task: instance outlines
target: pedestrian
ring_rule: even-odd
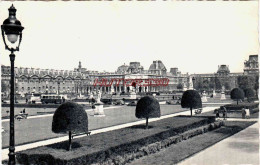
[[[246,113],[245,108],[243,108],[242,111],[242,119],[245,119]]]
[[[227,111],[225,107],[223,105],[222,108],[221,108],[223,112],[223,117],[225,121],[227,117]]]
[[[28,102],[28,98],[26,98],[26,104]]]
[[[219,119],[220,115],[219,117],[219,109],[217,109],[216,112],[216,119]]]
[[[25,114],[25,107],[23,110],[23,114]]]
[[[249,107],[245,107],[247,108],[245,110],[246,114],[245,118],[248,119],[250,118],[250,112]]]

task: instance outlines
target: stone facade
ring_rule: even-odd
[[[244,63],[244,74],[247,75],[252,75],[256,74],[259,75],[259,70],[258,59],[258,55],[250,55],[249,58],[249,60],[246,60]]]
[[[136,87],[136,92],[147,92],[170,91],[176,90],[179,83],[188,88],[192,78],[194,78],[194,89],[200,83],[208,83],[210,90],[216,89],[216,87],[220,88],[223,86],[229,86],[230,89],[237,87],[237,77],[241,75],[255,74],[259,74],[258,67],[258,55],[250,55],[248,61],[245,62],[244,73],[231,73],[228,65],[219,65],[216,73],[202,74],[183,74],[176,68],[171,68],[169,73],[161,60],[153,61],[148,70],[144,69],[140,62],[132,62],[128,65],[122,65],[118,67],[116,72],[105,72],[91,71],[81,67],[81,62],[79,62],[79,66],[73,70],[61,70],[47,69],[31,68],[15,67],[15,93],[23,95],[27,93],[51,93],[74,94],[88,94],[99,89],[104,93],[111,93],[111,91],[117,92],[128,92],[129,90],[122,81],[117,87],[116,82],[111,86],[97,86],[94,82],[98,79],[105,79],[110,82],[113,79],[139,79],[143,80],[168,78],[169,82],[167,86],[162,86]],[[9,85],[10,77],[10,66],[1,65],[2,77],[1,83],[6,87],[6,91],[2,90],[2,94],[9,94],[10,84]]]

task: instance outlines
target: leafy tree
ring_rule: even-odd
[[[183,86],[180,82],[177,86],[177,90],[178,89],[182,90],[183,88]]]
[[[198,91],[203,91],[203,85],[202,78],[196,78],[195,88],[194,86],[194,88]]]
[[[215,84],[216,90],[221,90],[222,88],[221,82],[219,78],[216,78],[215,80]]]
[[[252,88],[252,90],[255,86],[255,83],[256,81],[254,76],[242,75],[244,76],[238,76],[238,87],[242,89],[243,90],[247,88]]]
[[[160,107],[159,103],[154,97],[150,96],[145,96],[141,98],[137,103],[135,116],[138,118],[145,118],[146,120],[146,129],[148,129],[148,119],[151,118],[160,117],[161,115]]]
[[[198,92],[194,90],[188,90],[184,92],[181,100],[181,104],[182,108],[190,108],[191,115],[192,117],[192,109],[202,108],[202,103],[201,98]]]
[[[245,96],[250,103],[250,99],[255,96],[255,94],[254,90],[250,88],[246,88],[244,91]]]
[[[6,83],[3,81],[1,81],[1,92],[7,92],[8,87]]]
[[[256,91],[258,91],[259,87],[259,76],[258,74],[255,78],[255,82],[254,89]],[[258,95],[258,93],[256,92],[257,97]]]
[[[82,106],[76,103],[72,102],[66,102],[58,107],[54,114],[52,124],[52,131],[55,133],[69,133],[69,145],[68,150],[71,150],[71,141],[72,133],[77,133],[88,132],[88,118],[87,114]]]
[[[230,94],[231,95],[231,99],[232,99],[237,101],[237,105],[238,105],[238,100],[243,99],[244,99],[244,91],[242,89],[238,88],[234,88],[234,90],[233,88]]]
[[[226,90],[230,90],[231,88],[230,83],[229,82],[225,82],[224,85],[224,86]]]
[[[204,80],[203,83],[203,89],[204,91],[208,91],[209,85],[209,84],[208,80]]]
[[[212,78],[209,83],[209,88],[211,89],[215,89],[215,83],[216,82],[212,81]]]

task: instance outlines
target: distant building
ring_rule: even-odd
[[[161,62],[163,61],[158,60],[156,61],[152,61],[154,62],[150,65],[149,69],[149,73],[155,74],[158,75],[166,75],[167,70],[163,63]]]
[[[246,60],[244,63],[244,74],[246,75],[250,75],[255,74],[259,75],[259,70],[258,59],[258,55],[250,55],[249,58],[249,60]]]
[[[136,92],[145,92],[172,91],[176,90],[179,83],[188,88],[192,85],[188,85],[193,77],[195,78],[194,84],[194,88],[199,85],[208,85],[208,89],[211,90],[225,86],[228,90],[238,86],[237,81],[237,77],[241,75],[259,75],[258,64],[258,55],[250,55],[249,60],[244,63],[244,73],[231,73],[228,65],[219,65],[216,73],[194,74],[182,74],[177,67],[170,68],[168,73],[164,64],[159,60],[153,61],[148,70],[146,70],[141,66],[140,62],[132,62],[128,65],[125,64],[118,67],[116,72],[102,72],[87,70],[87,68],[83,68],[80,61],[78,67],[73,70],[63,70],[47,69],[33,68],[15,67],[15,93],[23,95],[29,93],[48,93],[79,94],[86,94],[100,89],[104,93],[110,93],[111,91],[120,92],[124,91],[129,93],[129,88],[121,81],[117,87],[115,84],[111,86],[99,86],[94,83],[97,79],[106,79],[110,81],[113,79],[139,79],[145,81],[152,79],[159,79],[166,78],[170,81],[167,86],[150,86],[146,87],[136,86]],[[2,86],[6,87],[7,91],[2,90],[2,94],[10,94],[10,66],[1,65],[2,74],[1,79]]]

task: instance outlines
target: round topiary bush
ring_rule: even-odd
[[[243,90],[245,91],[244,92],[246,99],[247,97],[248,102],[250,102],[250,99],[255,96],[255,92],[254,91],[252,88],[247,88]]]
[[[71,134],[73,133],[77,133],[88,132],[88,118],[87,114],[82,106],[76,103],[72,102],[66,102],[58,107],[54,114],[52,124],[52,131],[55,133],[69,133],[69,151],[71,148]]]
[[[233,88],[230,94],[231,98],[232,99],[237,101],[237,106],[238,104],[238,100],[242,99],[240,100],[244,99],[244,91],[242,89],[238,88],[234,88],[234,90]]]
[[[190,108],[191,115],[192,117],[192,109],[202,108],[202,103],[201,98],[198,92],[194,90],[188,90],[184,92],[181,100],[181,104],[182,108]]]
[[[142,98],[137,102],[136,111],[136,113],[135,114],[137,118],[146,118],[146,129],[148,129],[148,120],[149,118],[153,118],[160,117],[161,115],[160,107],[159,103],[154,97],[150,96],[146,96]]]

